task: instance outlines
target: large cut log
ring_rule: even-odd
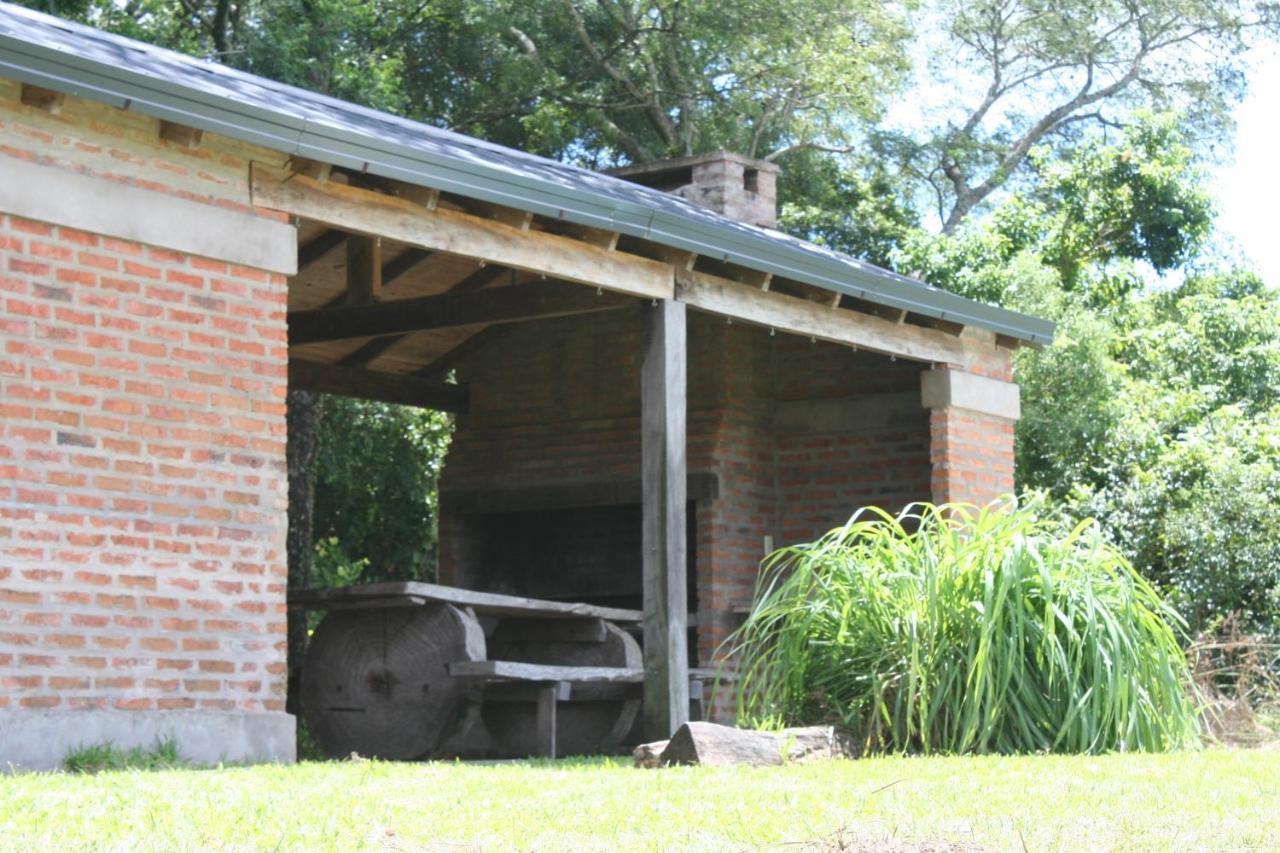
[[[416,607],[390,607],[373,610],[337,610],[326,615],[311,640],[303,667],[301,693],[303,716],[313,737],[328,756],[343,757],[355,752],[363,756],[397,760],[439,756],[472,751],[469,729],[480,724],[480,717],[470,709],[479,698],[475,685],[449,676],[450,663],[484,660],[486,654],[483,630],[472,612],[439,602]]]
[[[855,751],[846,739],[831,726],[820,726],[784,729],[776,732],[742,729],[705,722],[691,722],[680,726],[660,755],[659,765],[692,764],[715,766],[745,765],[756,766],[776,766],[789,763],[855,756]]]

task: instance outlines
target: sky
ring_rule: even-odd
[[[1276,205],[1280,195],[1280,153],[1276,143],[1280,136],[1280,51],[1273,47],[1265,51],[1254,49],[1249,72],[1249,94],[1236,110],[1237,129],[1234,157],[1213,171],[1211,186],[1218,205],[1218,230],[1258,271],[1269,285],[1280,288],[1280,215]]]

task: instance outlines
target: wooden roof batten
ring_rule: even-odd
[[[476,259],[481,267],[442,294],[390,300],[341,298],[320,308],[290,312],[290,340],[293,345],[360,339],[370,340],[336,362],[341,367],[362,368],[415,332],[474,325],[503,324],[622,308],[640,299],[674,299],[699,310],[785,332],[921,362],[963,364],[969,361],[962,324],[914,315],[858,297],[841,297],[799,282],[778,279],[764,271],[629,238],[620,246],[617,233],[540,221],[533,214],[490,204],[461,206],[417,187],[401,193],[388,178],[360,187],[254,163],[251,185],[255,204],[324,224],[329,229],[302,246],[303,261],[321,240],[336,249],[333,231],[388,237],[411,247],[423,257],[438,251]],[[545,280],[489,287],[510,268],[536,274]],[[448,351],[414,373],[420,378],[440,375],[442,366],[457,364]],[[389,263],[381,270],[384,283],[391,268]]]

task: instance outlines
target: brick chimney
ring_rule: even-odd
[[[777,205],[776,182],[778,168],[774,163],[748,158],[725,150],[689,157],[664,160],[610,170],[607,174],[677,195],[732,219],[767,228],[775,228],[777,221]]]

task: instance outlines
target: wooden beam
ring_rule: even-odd
[[[631,298],[615,293],[602,293],[568,282],[547,281],[464,293],[448,293],[432,296],[386,301],[377,304],[324,308],[290,313],[288,317],[290,345],[295,345],[491,323],[509,323],[541,318],[572,315],[624,308],[634,304]]]
[[[476,200],[468,199],[464,205],[469,209],[473,209],[477,214],[491,220],[502,223],[522,231],[528,231],[532,223],[534,214],[532,212]]]
[[[642,677],[642,670],[625,667],[598,667],[542,664],[514,661],[492,660],[464,661],[449,662],[446,669],[453,678],[471,678],[489,681],[505,681],[589,683],[638,683]]]
[[[665,739],[688,720],[689,704],[687,632],[686,539],[687,476],[686,455],[687,321],[685,304],[664,299],[646,312],[641,379],[641,440],[644,678],[643,729],[647,740]]]
[[[964,324],[946,320],[945,319],[915,315],[918,319],[919,325],[928,328],[935,329],[953,337],[959,337],[963,332],[965,328]]]
[[[346,295],[346,303],[352,305],[365,305],[380,301],[383,277],[382,273],[381,242],[379,238],[360,235],[350,235],[346,241],[346,254],[347,258],[346,275],[347,280]]]
[[[254,162],[252,169],[252,200],[254,204],[353,231],[382,236],[435,251],[443,251],[647,298],[670,298],[674,291],[671,267],[660,262],[595,246],[563,236],[519,228],[457,211],[440,208],[432,210],[408,200],[331,181],[322,183]]]
[[[1020,339],[1005,334],[997,333],[995,337],[995,342],[997,346],[1016,351],[1020,347],[1028,344]]]
[[[656,255],[666,263],[670,264],[677,272],[693,270],[698,258],[697,254],[693,252],[655,244],[653,248]]]
[[[64,93],[25,83],[21,85],[20,98],[22,104],[56,115],[60,112],[65,99]]]
[[[298,270],[301,271],[319,261],[322,257],[343,244],[347,237],[345,232],[335,229],[330,229],[323,232],[298,248]]]
[[[882,318],[828,306],[773,291],[762,291],[722,278],[692,271],[677,274],[677,300],[696,308],[797,334],[923,362],[968,363],[963,341],[943,332],[909,324],[899,325]]]
[[[288,169],[295,174],[303,175],[319,182],[327,181],[330,177],[333,169],[332,165],[319,161],[294,155],[288,162]]]
[[[159,123],[159,137],[164,140],[180,147],[189,149],[198,147],[203,139],[203,131],[195,128],[161,119]]]
[[[409,337],[409,334],[399,334],[374,338],[340,359],[338,363],[345,366],[365,366]],[[412,246],[392,261],[384,265],[382,272],[384,287],[435,253]],[[468,280],[478,274],[473,275],[449,288],[446,292],[458,292]],[[486,268],[489,277],[500,277],[505,271],[500,268]],[[341,297],[328,303],[323,307],[332,307],[343,304],[345,300]],[[420,370],[413,375],[426,375]]]
[[[290,358],[288,367],[290,387],[307,390],[450,412],[466,411],[468,392],[465,386],[429,382],[415,377],[375,372],[347,367]]]
[[[635,624],[643,619],[640,611],[593,605],[575,602],[559,602],[464,589],[414,581],[367,584],[333,589],[312,589],[288,594],[289,607],[306,607],[314,609],[336,609],[370,601],[399,602],[399,606],[414,606],[430,601],[441,602],[472,609],[480,616],[511,616],[525,618],[599,618],[618,623]]]
[[[536,706],[536,727],[538,744],[542,757],[553,759],[557,757],[557,705],[561,681],[540,686]]]
[[[569,223],[564,226],[565,233],[583,242],[611,251],[616,250],[620,237],[621,232],[581,225],[573,223]]]

